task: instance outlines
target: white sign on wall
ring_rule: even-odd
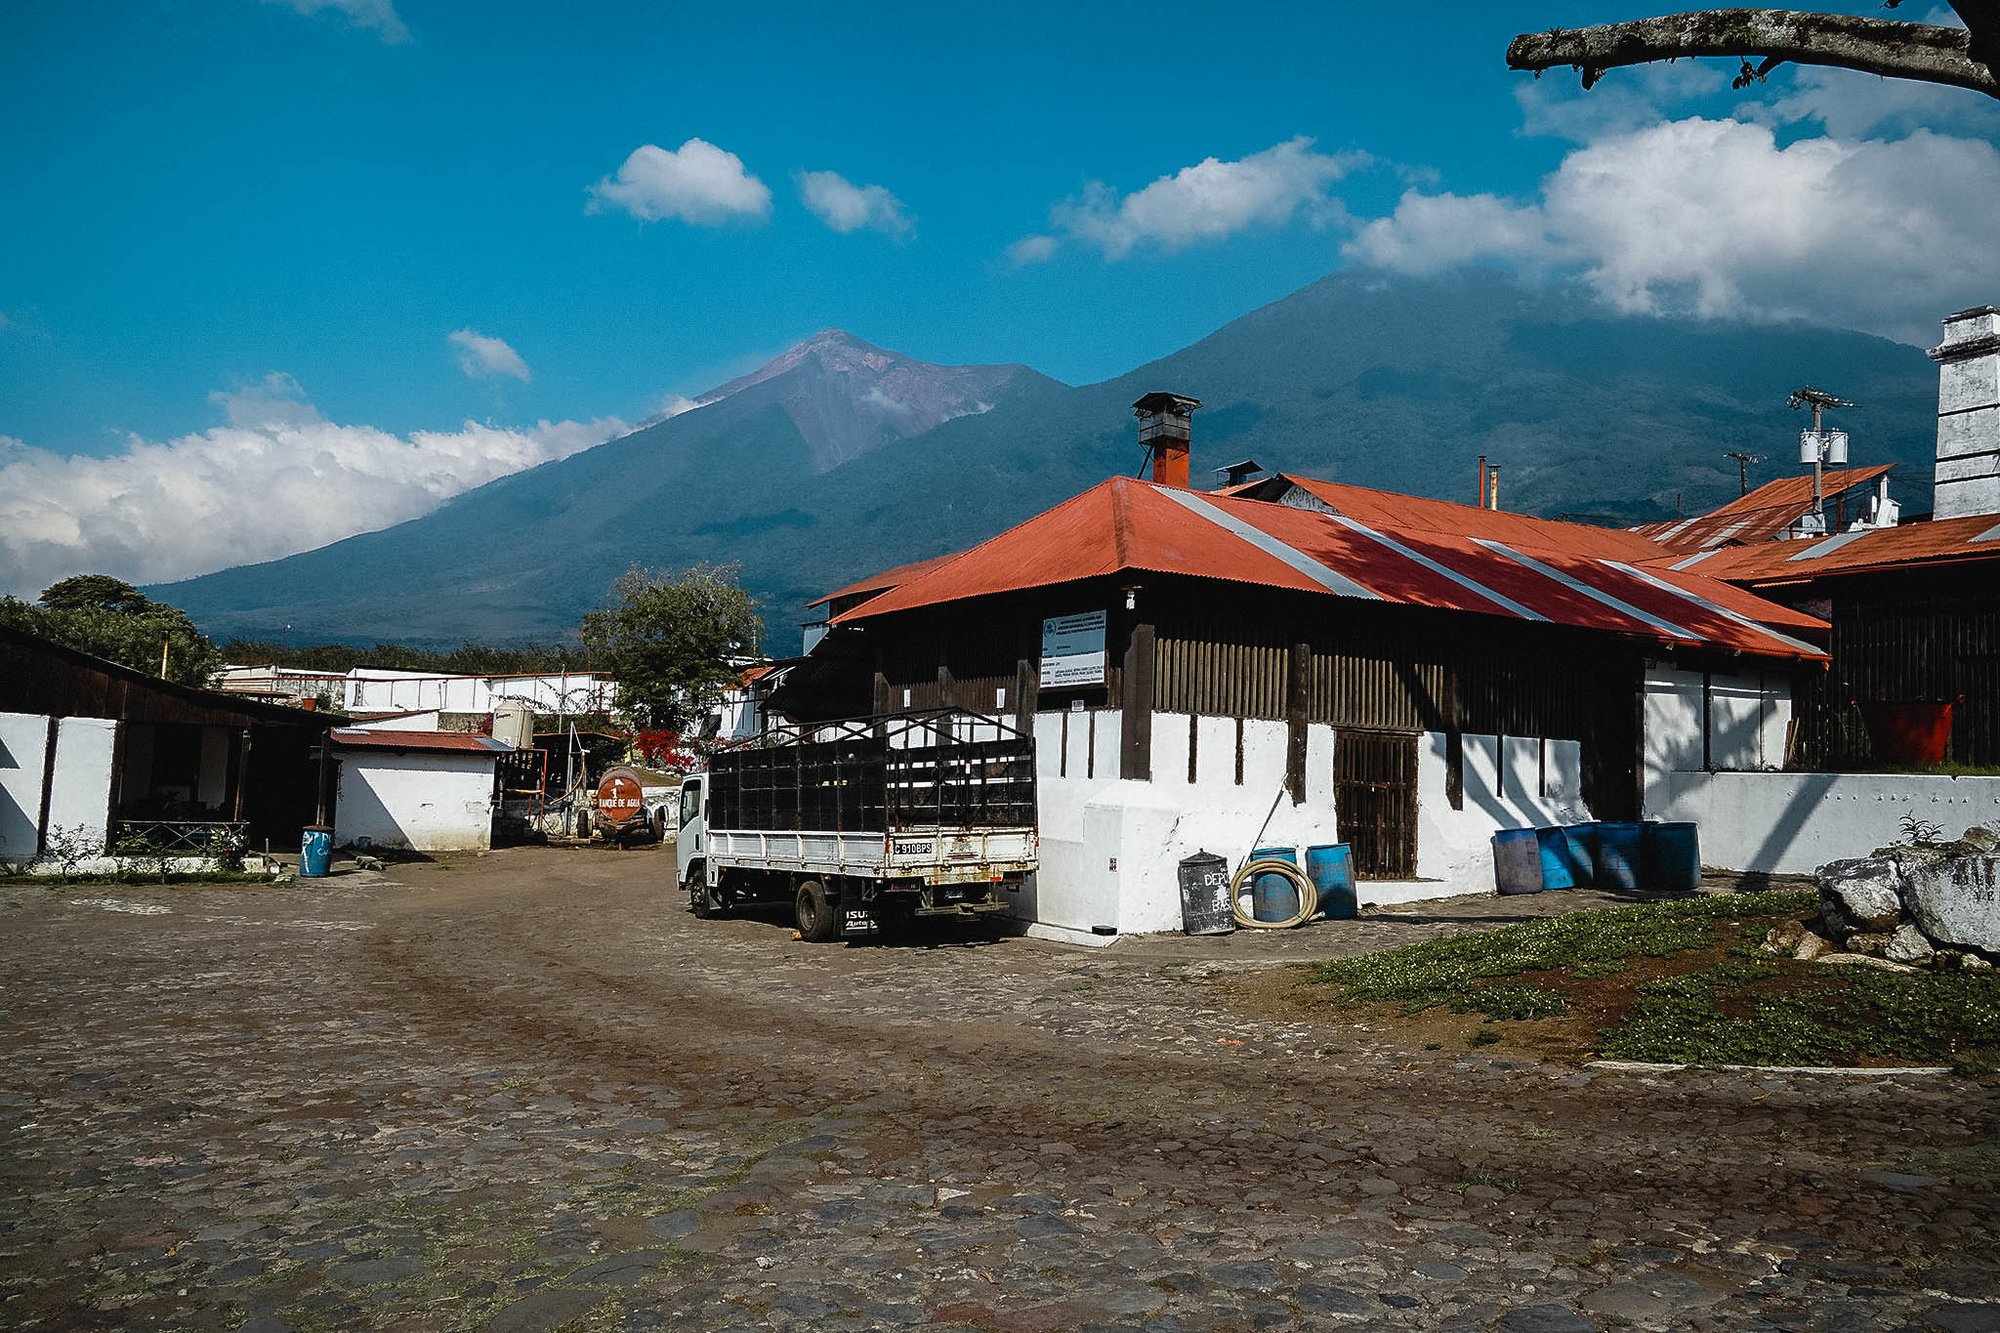
[[[1103,684],[1106,678],[1106,612],[1100,610],[1076,615],[1044,619],[1040,666],[1040,688],[1057,689]]]

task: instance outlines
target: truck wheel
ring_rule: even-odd
[[[697,881],[690,888],[690,910],[697,919],[707,920],[721,915],[724,909],[720,891]]]
[[[798,888],[795,900],[795,920],[802,939],[815,943],[835,942],[841,934],[838,908],[829,898],[823,885],[818,880],[805,880]]]

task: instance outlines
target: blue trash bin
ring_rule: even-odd
[[[329,874],[332,850],[333,828],[325,826],[308,826],[303,830],[299,873],[301,877],[314,878],[325,877]]]
[[[1263,873],[1253,877],[1250,885],[1252,916],[1259,921],[1285,921],[1297,915],[1300,907],[1299,889],[1291,880],[1279,874]],[[1297,865],[1296,849],[1289,847],[1266,847],[1254,850],[1251,855],[1252,861],[1270,859]]]
[[[1496,831],[1492,839],[1496,888],[1501,894],[1522,894],[1538,892],[1543,889],[1541,851],[1537,829],[1527,828]]]
[[[1563,831],[1569,846],[1570,858],[1573,866],[1576,886],[1586,888],[1594,886],[1597,855],[1598,825],[1594,822],[1565,826]]]
[[[1642,880],[1647,888],[1666,891],[1691,892],[1699,888],[1701,876],[1697,826],[1690,822],[1649,822],[1644,827],[1641,856]]]
[[[1351,848],[1347,843],[1309,847],[1305,849],[1307,875],[1318,893],[1319,916],[1326,919],[1351,919],[1358,915],[1358,900],[1355,888]]]
[[[1639,888],[1642,863],[1643,827],[1640,823],[1603,821],[1598,824],[1597,852],[1594,879],[1595,887],[1601,890],[1630,892]]]
[[[1542,888],[1546,890],[1572,889],[1578,886],[1578,870],[1566,830],[1560,827],[1536,829],[1542,877]]]

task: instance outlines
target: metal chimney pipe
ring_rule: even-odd
[[[1491,464],[1488,471],[1490,491],[1488,509],[1499,510],[1499,488],[1501,467],[1497,464]]]
[[[1486,507],[1488,491],[1488,464],[1486,455],[1482,454],[1478,456],[1479,477],[1478,488],[1478,505],[1482,508]]]

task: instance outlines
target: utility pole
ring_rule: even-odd
[[[1747,468],[1750,464],[1762,461],[1765,457],[1738,450],[1726,452],[1725,456],[1738,462],[1739,468],[1739,496],[1748,494]]]
[[[1823,430],[1823,411],[1834,408],[1854,408],[1857,404],[1811,386],[1805,386],[1793,392],[1788,399],[1788,405],[1795,410],[1810,406],[1813,416],[1812,436],[1813,494],[1813,510],[1821,535],[1826,532],[1824,509],[1824,467],[1833,444]],[[1843,434],[1838,446],[1839,456],[1830,461],[1845,463],[1845,439]]]

